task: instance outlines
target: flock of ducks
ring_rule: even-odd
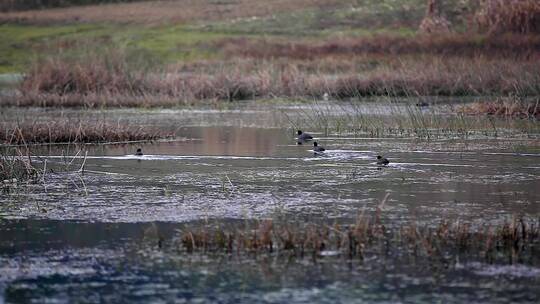
[[[297,134],[297,138],[298,144],[301,144],[305,142],[313,140],[313,136],[298,129]],[[326,149],[318,144],[318,142],[314,141],[313,144],[313,153],[318,154],[325,151]],[[377,165],[387,166],[390,163],[388,159],[378,155],[377,158]],[[143,154],[142,149],[138,147],[135,153],[136,156],[142,156]]]
[[[313,140],[313,136],[298,129],[297,134],[297,138],[298,144],[302,144],[305,142]],[[325,151],[325,148],[319,145],[318,142],[314,141],[313,144],[313,153],[318,154]],[[379,154],[377,157],[377,165],[387,166],[390,162],[387,158],[383,157]]]

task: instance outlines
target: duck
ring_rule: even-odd
[[[313,151],[316,153],[324,152],[325,150],[325,148],[321,146],[319,146],[317,142],[313,142]]]
[[[380,155],[378,155],[377,158],[377,165],[383,165],[385,166],[389,164],[390,163],[388,159],[383,157]]]
[[[136,156],[142,156],[143,154],[143,153],[141,148],[137,148],[137,149],[135,153]]]
[[[297,138],[299,142],[312,140],[313,138],[313,136],[308,133],[304,133],[303,131],[299,130],[297,132]]]

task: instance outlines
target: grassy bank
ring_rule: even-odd
[[[62,58],[49,59],[38,63],[32,68],[21,83],[19,93],[14,97],[2,98],[3,105],[32,106],[83,106],[88,107],[117,106],[167,106],[191,103],[201,100],[225,101],[267,98],[321,98],[325,96],[334,99],[380,96],[404,97],[417,96],[517,96],[540,96],[540,61],[525,58],[519,59],[488,58],[479,56],[467,57],[443,57],[432,55],[380,59],[369,54],[361,54],[350,56],[332,56],[303,60],[274,58],[270,59],[230,59],[226,61],[202,61],[169,67],[165,69],[132,69],[123,54],[112,53],[106,57],[90,56],[82,61],[72,61]]]
[[[227,37],[227,34],[203,31],[194,31],[182,25],[166,26],[133,25],[111,24],[65,24],[44,26],[11,24],[0,24],[0,73],[19,73],[28,71],[36,60],[44,60],[50,57],[60,56],[67,59],[85,60],[85,54],[92,53],[105,56],[107,48],[124,49],[127,59],[139,65],[153,66],[219,57],[218,49],[209,43]]]

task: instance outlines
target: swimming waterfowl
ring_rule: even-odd
[[[298,137],[297,138],[299,142],[304,141],[312,140],[313,138],[313,136],[308,133],[305,133],[300,130],[298,130],[297,133]]]
[[[313,142],[313,151],[316,153],[325,151],[325,148],[321,146],[320,145],[319,147],[317,142]]]
[[[141,147],[140,149],[139,147],[136,151],[135,155],[138,156],[142,156],[143,154]]]
[[[378,155],[377,158],[377,164],[379,165],[383,165],[385,166],[389,164],[389,160],[386,158],[381,157],[383,156]]]

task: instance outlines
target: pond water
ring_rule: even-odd
[[[499,223],[515,216],[537,218],[540,214],[540,144],[537,133],[500,136],[509,130],[499,127],[498,137],[473,134],[467,137],[452,136],[423,139],[410,136],[368,136],[369,131],[336,131],[335,119],[350,114],[350,106],[273,104],[269,105],[246,104],[219,109],[79,111],[75,110],[2,110],[6,120],[28,118],[43,120],[65,117],[75,119],[120,121],[155,126],[175,133],[177,140],[119,145],[91,145],[82,147],[87,153],[83,175],[74,172],[83,162],[81,147],[45,146],[34,148],[34,161],[51,169],[40,183],[20,189],[7,189],[0,196],[0,302],[134,302],[263,302],[274,303],[297,302],[486,302],[539,302],[540,296],[540,265],[490,265],[476,261],[456,262],[447,268],[424,262],[382,257],[358,263],[321,259],[317,261],[285,260],[269,257],[242,259],[229,257],[185,256],[157,248],[147,237],[149,227],[160,232],[167,244],[174,239],[182,225],[204,221],[231,222],[284,216],[294,220],[351,221],[361,212],[373,212],[381,200],[389,193],[383,212],[383,219],[388,227],[414,222],[430,225],[445,220],[478,221],[483,224]],[[386,109],[387,105],[369,104],[353,108],[369,117],[363,121],[393,119],[380,114],[409,108],[399,105]],[[307,129],[325,149],[324,154],[314,154],[310,142],[299,145],[295,139],[295,128]],[[388,158],[391,165],[382,167],[375,164],[378,153]],[[434,110],[443,121],[452,110],[442,106]],[[137,147],[143,148],[144,156],[134,156]],[[472,118],[468,126],[483,125]],[[71,173],[63,172],[70,162]]]

